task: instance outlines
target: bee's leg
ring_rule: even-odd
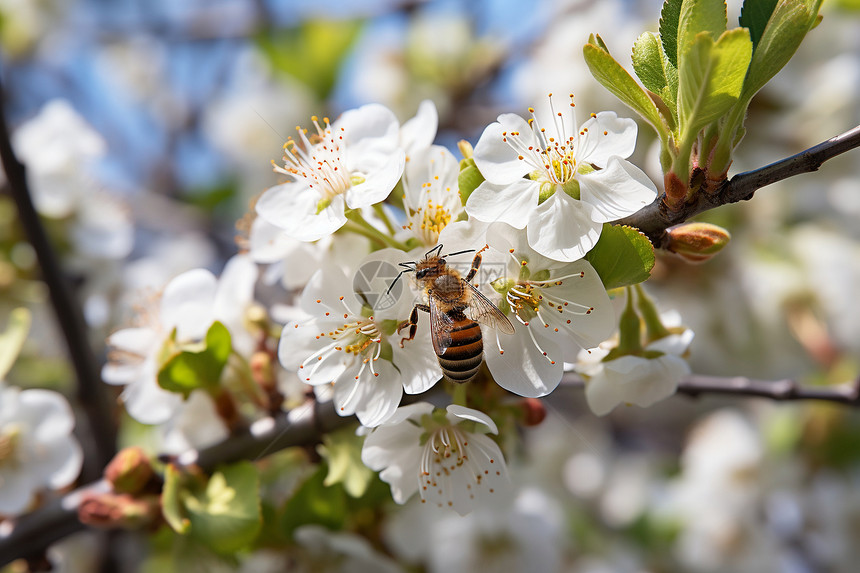
[[[477,252],[473,259],[470,271],[464,279],[467,282],[471,282],[478,270],[481,264],[482,260],[481,253],[489,248],[487,244]]]
[[[397,333],[399,334],[401,330],[409,326],[409,336],[401,339],[400,346],[403,349],[405,341],[413,340],[417,332],[418,316],[418,311],[421,310],[429,313],[430,309],[429,305],[423,304],[416,304],[413,308],[409,320],[401,322],[397,329]]]

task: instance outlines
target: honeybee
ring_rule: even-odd
[[[506,334],[515,334],[514,326],[506,316],[484,295],[470,283],[480,266],[482,260],[481,253],[489,247],[485,246],[475,254],[470,270],[465,278],[447,264],[446,258],[474,251],[468,250],[440,256],[442,245],[438,245],[426,253],[425,258],[419,262],[399,263],[405,270],[400,272],[388,288],[389,292],[403,273],[412,271],[425,294],[427,304],[417,303],[413,308],[409,319],[398,326],[397,333],[409,326],[409,335],[401,339],[400,346],[403,347],[405,342],[414,339],[417,329],[419,310],[429,313],[432,343],[441,368],[447,379],[459,383],[471,381],[477,374],[483,361],[483,344],[480,323],[493,327]]]

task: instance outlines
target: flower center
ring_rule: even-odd
[[[552,189],[556,185],[564,185],[575,178],[577,163],[575,155],[576,146],[575,117],[567,117],[561,112],[556,112],[552,102],[552,92],[549,97],[553,120],[550,133],[538,122],[534,108],[529,108],[531,118],[527,121],[534,137],[525,137],[519,132],[503,132],[503,141],[518,153],[518,159],[527,163],[532,169],[532,178],[549,184],[548,189]],[[573,97],[570,93],[570,109],[574,108]]]
[[[425,445],[419,469],[420,474],[428,485],[434,485],[430,482],[443,475],[450,476],[451,472],[462,466],[468,459],[465,449],[468,444],[466,437],[460,429],[450,425],[438,428],[432,431]]]
[[[354,184],[362,182],[364,178],[359,174],[350,174],[345,166],[342,146],[344,129],[340,128],[339,133],[334,132],[327,117],[320,125],[317,116],[312,116],[312,121],[317,131],[308,138],[307,131],[297,126],[298,141],[290,137],[284,146],[284,167],[274,166],[275,171],[306,181],[309,188],[316,190],[321,195],[321,203],[323,210],[335,195],[342,194]]]

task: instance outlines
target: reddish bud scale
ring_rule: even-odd
[[[111,483],[114,492],[119,493],[136,494],[143,490],[153,477],[154,472],[147,456],[140,447],[129,447],[118,452],[105,469],[104,475],[106,480]]]
[[[158,523],[161,513],[159,496],[153,494],[137,498],[127,494],[103,493],[90,493],[83,498],[78,506],[78,518],[82,524],[103,529],[127,529],[131,530],[154,526]]]
[[[523,412],[523,424],[526,426],[536,426],[543,422],[546,417],[546,408],[541,400],[537,398],[524,398],[518,403]]]
[[[689,262],[694,263],[704,262],[723,249],[731,239],[730,232],[716,225],[699,222],[694,222],[678,226],[668,230],[669,241],[668,249],[677,254]]]

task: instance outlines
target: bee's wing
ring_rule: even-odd
[[[436,299],[432,296],[428,296],[431,334],[434,351],[439,357],[443,354],[451,344],[452,340],[451,336],[451,332],[453,328],[453,322],[448,315],[439,309]]]
[[[507,317],[501,312],[497,306],[475,287],[470,282],[462,281],[468,286],[471,291],[472,299],[468,308],[467,314],[472,320],[493,327],[506,334],[514,334],[515,330],[513,325]]]

